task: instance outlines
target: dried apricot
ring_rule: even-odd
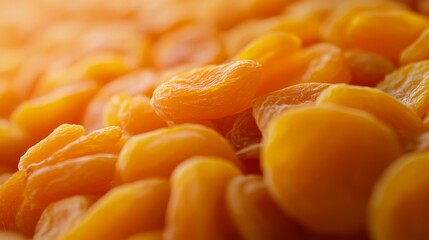
[[[188,120],[211,119],[219,118],[241,112],[250,106],[257,89],[261,75],[261,65],[254,61],[247,60],[236,61],[222,65],[216,65],[208,66],[190,71],[177,75],[168,81],[158,86],[155,90],[151,102],[157,114],[164,119],[173,120]],[[240,97],[235,96],[240,91]]]
[[[226,196],[228,209],[235,226],[238,230],[243,239],[253,240],[266,239],[302,239],[304,233],[303,229],[282,211],[280,207],[274,201],[271,197],[265,185],[261,176],[251,175],[246,176],[239,176],[235,178],[229,183]]]
[[[88,211],[75,227],[68,230],[61,239],[67,240],[82,239],[107,239],[118,240],[126,238],[140,232],[161,229],[164,225],[164,217],[170,193],[170,187],[168,181],[161,179],[149,179],[127,184],[114,188],[97,201]]]
[[[422,240],[427,238],[429,231],[427,227],[429,223],[428,219],[429,213],[429,208],[427,204],[429,200],[429,193],[428,189],[429,181],[429,177],[427,173],[429,169],[429,155],[426,151],[422,153],[415,153],[404,156],[399,159],[387,169],[377,184],[372,195],[369,208],[370,216],[369,222],[370,232],[373,239],[380,240],[400,240],[411,239]]]
[[[177,167],[172,176],[172,189],[171,198],[168,204],[166,219],[165,239],[183,240],[188,239],[204,239],[208,240],[223,239],[237,239],[237,234],[234,229],[230,218],[228,214],[225,199],[227,185],[232,179],[240,174],[240,170],[227,161],[219,158],[211,157],[196,157],[188,160]]]
[[[429,61],[419,61],[421,62],[412,63],[398,69],[397,69],[390,74],[381,82],[377,86],[377,88],[391,95],[398,100],[415,111],[419,116],[423,117],[429,108],[429,76],[426,74],[429,69]]]
[[[402,153],[402,147],[391,129],[368,113],[358,110],[337,106],[307,106],[291,109],[277,117],[269,127],[267,136],[262,154],[262,163],[265,181],[270,192],[283,210],[305,227],[314,232],[331,235],[343,235],[356,234],[365,230],[365,223],[366,217],[365,210],[374,184],[384,169]]]
[[[59,239],[67,231],[75,227],[84,216],[94,201],[94,197],[89,197],[85,196],[77,195],[53,203],[48,206],[43,212],[37,225],[34,236],[33,240],[55,239]]]
[[[405,65],[414,62],[416,62],[429,59],[429,50],[428,46],[429,40],[429,28],[420,34],[420,35],[414,42],[409,45],[401,52],[400,56],[399,61],[401,65]]]
[[[308,83],[301,83],[284,88],[260,97],[256,99],[253,104],[253,115],[260,130],[264,132],[266,129],[270,121],[275,118],[279,115],[284,111],[291,108],[298,106],[314,103],[316,99],[323,90],[330,86],[330,84],[324,83],[316,83],[310,82]]]
[[[225,139],[216,132],[204,126],[193,124],[180,125],[170,128],[161,129],[132,137],[124,146],[120,154],[117,164],[117,170],[123,181],[128,182],[144,178],[157,177],[163,177],[168,178],[176,167],[180,163],[193,156],[217,156],[225,159],[238,165],[238,161],[235,152]]]

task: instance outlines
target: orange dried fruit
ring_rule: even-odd
[[[114,126],[97,130],[79,138],[72,142],[66,145],[52,154],[47,158],[39,162],[31,164],[27,167],[27,171],[31,173],[32,172],[45,166],[54,165],[61,162],[65,161],[69,159],[77,158],[100,153],[115,154],[119,153],[121,146],[121,141],[122,133],[121,128]]]
[[[351,76],[350,84],[355,85],[374,87],[378,83],[384,80],[385,76],[395,70],[395,65],[388,59],[381,55],[361,50],[355,49],[353,50],[344,51],[344,55],[347,61],[350,70]]]
[[[350,42],[351,46],[380,54],[395,62],[398,62],[401,52],[409,45],[416,40],[419,36],[429,25],[429,19],[425,16],[410,11],[400,10],[382,10],[377,11],[368,11],[356,15],[347,27],[346,39]]]
[[[163,235],[163,231],[159,230],[154,230],[156,231],[152,231],[140,233],[132,236],[126,239],[127,240],[162,240],[164,239]]]
[[[142,94],[149,97],[151,96],[159,77],[157,73],[149,70],[143,70],[128,74],[113,81],[103,86],[100,90],[95,96],[89,103],[84,114],[82,122],[85,127],[88,131],[92,131],[104,127],[103,121],[102,114],[107,102],[116,94],[121,93],[132,95]]]
[[[0,118],[0,163],[2,166],[6,166],[14,170],[16,170],[19,160],[20,156],[24,154],[27,148],[31,145],[31,141],[27,138],[29,138],[20,128],[8,121]]]
[[[334,85],[324,90],[319,96],[316,102],[318,104],[328,104],[326,103],[336,104],[365,111],[373,115],[390,127],[397,135],[403,144],[406,144],[414,140],[415,137],[424,132],[426,128],[423,123],[423,122],[416,113],[388,94],[380,90],[374,88],[353,86],[340,84],[341,85]]]
[[[26,183],[26,179],[27,175],[25,171],[17,171],[4,183],[0,187],[0,229],[5,229],[12,230],[16,229],[15,218],[24,199],[24,191]]]
[[[270,121],[275,118],[283,112],[288,109],[295,107],[314,103],[316,99],[322,91],[332,84],[324,83],[309,82],[307,83],[301,83],[284,88],[260,97],[256,99],[253,104],[253,115],[260,130],[264,132],[266,129]]]
[[[212,119],[219,118],[241,112],[250,106],[258,86],[261,75],[261,65],[256,62],[248,60],[236,61],[222,65],[212,65],[190,71],[177,75],[168,81],[158,86],[154,92],[151,103],[158,115],[164,119],[171,120],[189,120]],[[240,97],[235,96],[240,91]]]
[[[43,212],[37,225],[33,239],[35,240],[54,239],[60,239],[63,234],[70,229],[76,226],[85,215],[95,200],[94,197],[91,197],[78,195],[60,200],[49,205]]]
[[[262,78],[256,94],[258,96],[280,88],[286,84],[285,82],[292,70],[291,61],[292,57],[301,47],[301,41],[296,35],[285,33],[272,32],[274,33],[268,33],[250,43],[236,55],[235,60],[252,60],[262,64]]]
[[[24,155],[21,156],[18,166],[18,170],[25,170],[29,165],[40,162],[44,160],[49,157],[57,151],[72,142],[85,135],[85,130],[82,126],[78,125],[68,124],[63,124],[58,127],[51,133],[45,138],[27,150]]]
[[[369,226],[370,234],[373,239],[382,240],[397,240],[414,239],[418,240],[427,238],[429,231],[427,227],[429,223],[428,215],[429,213],[429,208],[427,204],[429,200],[429,191],[428,193],[429,178],[427,173],[429,169],[429,155],[427,151],[420,153],[413,153],[400,158],[386,170],[382,177],[377,184],[372,195],[369,210],[370,215],[369,222]]]
[[[366,112],[336,105],[321,105],[319,106],[305,106],[291,109],[277,117],[269,127],[262,154],[262,164],[266,184],[273,197],[283,210],[306,228],[316,233],[337,236],[343,236],[362,233],[365,229],[366,209],[373,185],[386,167],[404,152],[394,133],[385,124]]]
[[[390,74],[381,82],[377,86],[377,88],[391,95],[398,100],[415,111],[420,117],[423,117],[429,108],[429,76],[426,74],[429,70],[429,61],[419,61],[421,62],[412,63],[395,70]]]
[[[174,172],[172,178],[172,189],[171,198],[168,204],[166,219],[165,238],[174,240],[197,239],[239,239],[234,229],[230,218],[228,214],[225,199],[227,185],[233,178],[241,174],[239,169],[226,160],[214,157],[196,157],[188,160],[177,167]]]
[[[71,159],[51,165],[47,165],[34,171],[29,174],[27,182],[26,191],[33,207],[44,208],[53,202],[75,195],[101,195],[108,191],[112,185],[115,175],[115,164],[118,156],[111,154],[95,154]],[[95,170],[98,174],[93,174]]]
[[[217,156],[225,159],[238,165],[238,160],[234,151],[227,141],[220,135],[211,129],[201,125],[191,124],[185,124],[169,128],[161,129],[132,137],[123,147],[117,163],[117,170],[122,180],[128,182],[144,178],[157,177],[163,177],[168,178],[176,167],[180,163],[193,156]]]
[[[412,43],[405,48],[401,53],[400,56],[399,61],[401,65],[405,65],[414,62],[416,62],[429,59],[429,50],[428,46],[429,40],[429,28],[428,28],[423,32],[422,32],[418,38]]]
[[[44,96],[26,101],[16,108],[11,117],[12,121],[27,132],[35,141],[39,141],[45,137],[57,127],[64,123],[80,123],[86,105],[94,95],[97,89],[96,85],[89,83],[82,82],[77,84],[58,89],[51,93]]]
[[[239,150],[253,144],[260,143],[262,135],[258,127],[252,114],[252,110],[250,109],[238,115],[233,125],[231,130],[227,133],[225,137],[230,143],[234,149]]]
[[[228,210],[235,226],[243,239],[253,240],[266,239],[302,239],[305,233],[301,227],[285,214],[279,206],[274,201],[270,195],[265,185],[261,176],[253,175],[239,176],[233,179],[228,185],[226,199]]]
[[[114,188],[97,201],[87,212],[77,225],[66,232],[61,239],[67,240],[82,239],[105,239],[120,240],[131,236],[140,232],[147,231],[156,230],[164,227],[164,218],[168,200],[169,200],[170,190],[169,181],[161,179],[149,179],[127,184]]]

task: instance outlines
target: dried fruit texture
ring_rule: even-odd
[[[295,107],[314,103],[316,99],[322,91],[332,85],[325,83],[316,83],[311,82],[307,83],[301,83],[284,88],[260,97],[256,99],[253,104],[253,115],[260,130],[264,133],[271,120],[274,119],[283,112],[288,109]]]
[[[261,176],[251,175],[246,176],[238,176],[231,181],[228,186],[226,199],[228,210],[235,226],[238,230],[242,238],[248,240],[271,239],[303,239],[303,235],[304,231],[289,217],[283,213],[282,209],[274,202],[267,189]]]
[[[159,230],[157,231],[153,231],[140,233],[132,236],[126,239],[127,240],[163,240],[163,231]]]
[[[394,71],[395,67],[393,63],[382,55],[377,54],[361,50],[356,49],[352,50],[348,50],[343,53],[347,61],[350,70],[351,76],[350,84],[363,86],[374,87],[378,83],[384,79],[386,75]]]
[[[51,156],[53,154],[70,143],[85,135],[85,130],[82,126],[78,125],[68,124],[63,124],[58,127],[50,134],[47,137],[28,149],[25,154],[21,156],[18,166],[18,170],[23,170],[27,169],[29,165],[40,162]]]
[[[390,74],[381,82],[377,86],[377,88],[391,95],[398,100],[415,111],[420,117],[423,117],[429,108],[429,79],[426,73],[429,71],[429,61],[422,61],[410,64],[395,70],[395,71]]]
[[[172,177],[172,195],[167,210],[166,218],[165,239],[169,240],[202,239],[210,240],[213,239],[239,239],[228,214],[225,200],[227,185],[233,178],[241,174],[239,169],[226,160],[213,157],[195,157],[183,163],[177,167]]]
[[[156,114],[152,107],[150,103],[150,99],[144,96],[139,95],[132,97],[123,95],[118,97],[114,97],[110,100],[114,103],[108,105],[105,110],[105,125],[110,126],[118,124],[122,128],[124,132],[130,135],[136,135],[142,133],[148,132],[159,128],[166,127],[167,123]],[[109,111],[109,106],[111,108]]]
[[[234,149],[239,150],[253,144],[260,143],[262,136],[261,132],[258,127],[252,114],[252,109],[249,109],[237,116],[237,118],[234,123],[232,129],[226,134],[226,138],[230,143]]]
[[[121,128],[114,126],[97,130],[79,138],[72,142],[66,145],[62,148],[56,151],[47,158],[34,164],[30,164],[26,169],[30,173],[36,170],[46,166],[51,166],[63,162],[67,160],[101,153],[112,154],[118,154],[120,150],[121,146],[121,141],[122,133]]]
[[[268,33],[253,41],[237,54],[234,60],[252,60],[262,64],[262,78],[256,94],[258,96],[280,88],[286,84],[285,82],[292,71],[291,64],[292,57],[301,47],[301,41],[297,36],[286,33]]]
[[[370,204],[370,232],[373,238],[377,240],[400,240],[411,239],[422,240],[427,238],[429,231],[427,227],[429,223],[429,208],[427,204],[429,200],[429,191],[428,193],[429,178],[427,173],[429,169],[429,154],[426,152],[407,155],[402,157],[389,167],[374,189]]]
[[[24,191],[26,183],[27,173],[22,171],[17,171],[3,184],[0,187],[0,229],[5,229],[12,230],[16,229],[15,218],[24,199]]]
[[[254,144],[246,147],[236,152],[240,162],[244,174],[255,174],[262,175],[262,172],[260,166],[260,156],[261,144]]]
[[[20,99],[17,92],[13,86],[9,83],[5,81],[3,81],[0,77],[0,118],[8,118],[13,111],[16,106],[18,106]]]
[[[403,10],[386,10],[384,11],[369,11],[362,13],[356,15],[347,27],[346,37],[352,47],[354,47],[373,52],[378,53],[386,57],[395,62],[398,62],[401,52],[409,45],[418,38],[421,33],[429,26],[429,19],[423,15]]]
[[[420,34],[420,35],[414,42],[409,45],[401,52],[400,56],[399,61],[401,65],[405,65],[411,63],[429,59],[429,49],[428,45],[429,41],[429,28]]]
[[[26,149],[31,145],[27,135],[20,129],[15,125],[4,119],[0,119],[0,163],[2,166],[6,166],[10,168],[15,170],[19,161],[20,156],[25,153]]]
[[[193,156],[218,156],[238,165],[238,161],[235,152],[226,140],[216,132],[204,126],[191,124],[186,124],[169,128],[161,129],[132,137],[124,146],[120,154],[117,164],[117,170],[122,180],[126,182],[129,182],[144,178],[157,177],[163,177],[168,178],[176,167],[180,163]]]
[[[115,164],[118,156],[111,154],[96,154],[72,159],[52,165],[48,165],[36,170],[29,175],[27,182],[26,191],[33,207],[43,208],[47,207],[50,203],[75,195],[101,195],[109,190],[114,179],[115,173]],[[95,170],[98,174],[93,174]]]
[[[148,70],[141,70],[143,71],[134,72],[117,79],[103,86],[95,96],[89,103],[84,115],[82,122],[85,127],[88,131],[92,131],[104,127],[103,121],[102,114],[106,104],[114,95],[120,93],[132,95],[136,95],[141,94],[146,96],[151,97],[153,91],[159,78],[158,74],[152,71]]]
[[[374,88],[345,85],[333,85],[322,92],[315,103],[320,104],[324,104],[329,103],[336,104],[365,111],[373,115],[382,121],[394,131],[404,145],[414,140],[415,137],[424,132],[426,128],[417,114],[397,100],[383,91]]]
[[[219,118],[241,112],[250,106],[255,95],[256,90],[259,85],[261,74],[261,65],[256,62],[248,60],[236,61],[221,65],[212,65],[190,71],[177,75],[168,81],[158,86],[154,92],[151,103],[158,115],[164,119],[171,120],[189,120],[212,119]],[[236,97],[239,91],[241,97]]]
[[[69,229],[62,239],[66,240],[83,239],[107,239],[118,240],[126,238],[140,232],[160,229],[164,227],[164,217],[170,193],[169,181],[161,179],[151,179],[149,180],[144,180],[120,186],[113,189],[97,201],[87,212],[76,227]]]
[[[320,41],[320,29],[321,21],[319,17],[314,15],[299,15],[295,16],[286,14],[284,16],[280,15],[279,17],[275,17],[271,19],[271,26],[268,31],[279,32],[283,32],[292,33],[296,35],[300,38],[304,45],[310,45]]]
[[[277,117],[270,126],[262,154],[262,163],[265,180],[270,192],[282,209],[306,228],[317,233],[337,236],[362,233],[365,229],[366,208],[373,186],[384,169],[402,153],[402,148],[394,133],[382,122],[365,112],[340,106],[327,105],[323,106],[307,106],[291,109]]]
[[[327,43],[319,43],[302,50],[302,51],[295,55],[292,61],[294,70],[288,81],[289,85],[304,82],[340,83],[348,83],[350,80],[350,73],[347,62],[340,48],[334,45]]]
[[[38,222],[34,236],[33,240],[56,239],[60,239],[65,232],[79,224],[79,223],[95,200],[93,197],[82,196],[78,195],[78,196],[69,197],[51,204],[44,210]]]
[[[166,68],[189,64],[201,66],[208,64],[218,63],[224,60],[226,56],[225,52],[220,39],[219,34],[214,27],[207,26],[206,24],[190,24],[174,30],[162,36],[154,45],[154,62],[157,68]]]
[[[28,238],[17,232],[8,231],[0,230],[0,239],[11,240],[28,240]]]
[[[15,220],[16,227],[19,232],[23,233],[28,236],[33,236],[38,221],[43,211],[43,208],[35,207],[33,207],[33,205],[31,201],[25,193],[24,192],[24,197],[22,202],[16,215]]]
[[[83,115],[84,108],[94,95],[97,89],[95,85],[88,83],[78,83],[80,84],[73,85],[58,89],[51,93],[44,96],[26,101],[16,108],[11,118],[13,122],[26,131],[36,142],[44,138],[58,126],[64,123],[79,123]]]
[[[343,1],[337,2],[335,7],[331,13],[323,24],[321,28],[321,32],[324,40],[328,41],[341,47],[346,47],[350,45],[347,38],[347,31],[348,27],[353,20],[355,16],[369,11],[376,10],[403,9],[407,9],[406,6],[392,1],[376,0],[354,0],[352,1]]]
[[[116,94],[109,99],[105,105],[104,108],[102,115],[103,115],[103,126],[121,126],[121,124],[118,117],[118,113],[121,106],[123,102],[129,101],[132,97],[130,95],[124,94]]]

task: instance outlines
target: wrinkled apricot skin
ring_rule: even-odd
[[[262,154],[262,163],[265,181],[270,192],[283,210],[305,227],[317,233],[332,235],[340,235],[358,234],[364,230],[366,217],[365,211],[373,185],[384,169],[402,153],[402,147],[393,132],[386,125],[369,114],[358,110],[337,106],[308,106],[292,109],[280,115],[270,126]],[[326,136],[330,137],[324,141],[320,141]]]
[[[0,229],[5,229],[12,230],[16,229],[15,218],[19,210],[21,204],[24,199],[24,192],[26,181],[27,174],[23,171],[17,171],[4,183],[0,187]]]
[[[227,205],[233,222],[243,239],[253,240],[266,239],[302,239],[303,230],[292,220],[282,212],[280,208],[270,196],[261,176],[251,175],[246,176],[239,176],[233,179],[228,186],[227,193]]]
[[[160,85],[155,90],[151,102],[157,114],[162,118],[168,120],[191,120],[212,119],[219,118],[241,112],[250,106],[258,87],[261,75],[261,65],[255,61],[247,60],[235,61],[224,65],[208,66],[177,75],[168,81]],[[240,92],[240,98],[236,97],[236,92]]]
[[[412,63],[398,69],[387,75],[385,79],[377,85],[377,88],[388,93],[407,106],[414,110],[419,116],[423,117],[429,108],[429,77],[426,73],[429,69],[429,61],[421,61],[416,63]]]
[[[227,133],[225,137],[230,143],[234,149],[239,150],[244,148],[250,145],[260,143],[261,141],[262,135],[256,123],[252,113],[251,108],[242,113],[238,116],[234,123],[231,130]]]
[[[45,166],[30,173],[27,182],[26,192],[31,200],[31,205],[43,208],[48,206],[52,202],[75,195],[99,195],[105,193],[110,188],[114,178],[115,172],[115,164],[118,156],[111,154],[98,154],[96,155],[91,155],[78,158],[72,159],[52,165]],[[98,171],[96,175],[92,174],[94,171]]]
[[[63,124],[58,127],[48,136],[44,139],[27,150],[27,151],[20,159],[18,166],[18,170],[25,170],[29,165],[40,162],[68,144],[73,141],[78,139],[80,137],[84,136],[85,130],[82,126],[78,125]]]
[[[232,225],[231,220],[228,215],[225,199],[227,185],[233,178],[241,174],[239,170],[232,164],[222,159],[211,157],[195,157],[183,163],[177,167],[172,177],[172,192],[171,199],[167,208],[165,236],[166,240],[204,239],[208,240],[213,239],[237,239],[237,235]]]
[[[298,84],[272,92],[266,95],[260,97],[256,99],[253,104],[253,115],[260,130],[263,132],[265,131],[270,121],[274,119],[284,111],[293,107],[314,103],[316,99],[323,90],[330,86],[330,84],[324,83],[314,83],[310,82],[308,83],[302,83]]]
[[[94,198],[90,197],[78,195],[58,201],[51,204],[44,210],[39,220],[35,231],[34,240],[53,239],[59,239],[67,230],[72,228],[76,226],[79,222],[79,221],[94,202]]]
[[[208,128],[203,126],[190,124],[186,124],[170,128],[161,129],[133,137],[125,144],[120,154],[116,167],[121,179],[126,182],[134,181],[142,178],[159,177],[163,177],[168,178],[176,167],[182,162],[191,157],[196,156],[218,156],[238,165],[238,161],[234,151],[230,145],[219,134]]]
[[[403,156],[388,168],[379,181],[376,186],[370,202],[369,211],[370,214],[369,225],[371,236],[376,240],[400,240],[411,239],[422,240],[427,238],[429,231],[427,227],[429,223],[428,217],[429,209],[427,203],[429,200],[429,193],[428,188],[429,182],[429,178],[427,173],[429,169],[429,155],[426,151],[422,153],[416,153]]]
[[[164,225],[164,217],[170,193],[170,187],[168,181],[161,179],[149,179],[123,185],[113,189],[96,202],[89,210],[78,224],[64,235],[62,239],[66,240],[83,239],[105,239],[120,240],[140,232],[161,229]]]

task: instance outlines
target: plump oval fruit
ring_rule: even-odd
[[[51,204],[44,210],[36,227],[36,230],[33,239],[36,240],[53,239],[51,240],[61,239],[62,235],[71,228],[75,227],[86,213],[95,200],[95,198],[87,196],[77,195],[55,202]]]
[[[295,35],[287,33],[273,32],[275,33],[268,33],[250,43],[238,53],[235,57],[236,60],[254,60],[262,65],[262,78],[260,84],[258,87],[256,95],[259,96],[278,89],[287,85],[290,84],[287,80],[292,71],[292,67],[291,60],[293,55],[300,50],[302,44],[300,39]]]
[[[87,239],[105,239],[120,240],[131,236],[140,232],[160,229],[164,227],[164,220],[167,204],[170,194],[170,188],[168,180],[158,179],[149,179],[127,184],[114,188],[97,201],[88,211],[75,227],[69,230],[62,238],[64,240]]]
[[[412,63],[395,70],[390,74],[381,82],[377,86],[377,88],[391,95],[398,100],[415,111],[419,116],[423,117],[429,108],[429,76],[427,73],[429,70],[429,61],[425,60],[420,62]]]
[[[18,166],[19,170],[25,170],[28,166],[32,164],[37,163],[49,157],[57,151],[72,142],[85,135],[85,130],[82,126],[78,125],[68,124],[63,124],[58,127],[51,133],[45,138],[27,150],[25,154],[21,156]]]
[[[243,239],[250,240],[270,239],[274,240],[289,239],[294,240],[302,239],[304,231],[289,217],[288,217],[274,201],[270,195],[264,182],[262,176],[254,175],[249,175],[245,176],[239,176],[235,178],[229,183],[226,195],[228,210],[235,226]]]
[[[109,154],[96,154],[72,159],[52,165],[48,165],[38,169],[30,173],[27,180],[26,191],[33,207],[45,208],[52,202],[75,195],[101,195],[109,190],[114,179],[115,173],[115,164],[117,159],[117,155]]]
[[[282,114],[270,124],[262,155],[262,162],[265,179],[269,190],[278,204],[292,217],[305,227],[317,233],[332,235],[347,235],[362,232],[365,228],[366,215],[365,210],[374,184],[384,169],[402,153],[402,148],[395,134],[382,122],[365,112],[340,106],[326,105],[324,106],[306,106],[292,109]]]
[[[387,10],[369,11],[356,15],[348,26],[346,35],[348,40],[353,47],[381,54],[395,62],[397,62],[400,54],[407,46],[417,39],[422,32],[429,26],[429,18],[410,11],[400,10]]]
[[[116,167],[119,175],[123,181],[128,182],[144,178],[157,177],[163,177],[168,178],[176,167],[180,163],[193,156],[217,156],[225,159],[228,161],[238,164],[237,156],[232,148],[224,138],[216,132],[211,129],[201,125],[191,124],[186,124],[169,128],[161,129],[132,137],[124,146],[120,154]]]
[[[396,133],[403,144],[407,144],[420,134],[425,131],[426,127],[424,126],[423,122],[416,113],[388,94],[380,90],[374,88],[345,85],[334,85],[324,90],[317,99],[316,103],[321,104],[332,103],[365,111],[373,115],[382,121]]]
[[[225,199],[227,185],[232,179],[240,174],[240,170],[232,164],[225,160],[213,157],[195,157],[179,165],[172,175],[172,192],[171,199],[168,205],[166,219],[165,240],[177,240],[200,239],[210,240],[227,239],[238,239],[228,214]]]
[[[219,118],[241,112],[250,106],[260,82],[261,74],[261,65],[255,61],[249,60],[242,60],[220,65],[212,65],[196,69],[176,75],[168,81],[158,86],[155,90],[152,98],[151,103],[158,115],[164,119],[171,120],[191,120],[212,119]],[[239,91],[241,97],[236,97]]]
[[[12,121],[27,132],[37,141],[38,141],[49,135],[55,128],[64,123],[79,123],[83,114],[86,105],[94,95],[97,89],[95,85],[84,82],[64,87],[56,90],[46,95],[23,102],[16,108],[11,117]]]
[[[406,240],[410,239],[421,240],[427,239],[429,235],[429,230],[427,227],[429,224],[429,205],[427,204],[429,200],[429,175],[427,174],[429,170],[429,152],[423,152],[421,153],[413,153],[402,157],[389,167],[377,184],[372,195],[369,208],[370,216],[370,231],[371,235],[374,240]]]
[[[12,230],[16,228],[15,218],[24,199],[24,194],[26,182],[27,174],[25,171],[17,171],[7,180],[1,185],[0,190],[0,229]]]
[[[429,59],[429,46],[428,48],[429,40],[429,29],[426,29],[416,40],[401,52],[400,59],[400,63],[401,65],[405,65],[414,62],[416,62]]]
[[[291,108],[303,105],[314,103],[316,99],[323,90],[330,86],[330,84],[324,83],[316,83],[311,82],[307,83],[301,83],[284,88],[260,97],[256,99],[253,104],[253,115],[260,130],[263,132],[265,131],[270,121],[279,115],[284,111]]]

